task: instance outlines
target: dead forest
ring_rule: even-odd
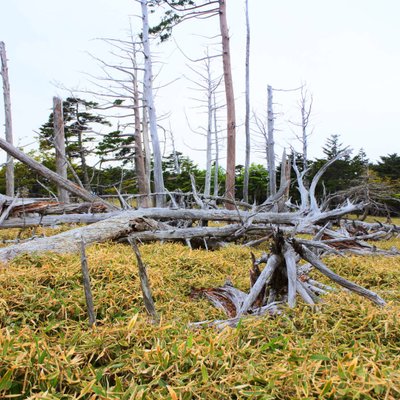
[[[121,88],[130,87],[129,96],[102,94],[109,104],[103,107],[126,107],[132,111],[134,131],[130,145],[119,141],[113,152],[129,148],[134,161],[138,195],[131,196],[116,189],[113,200],[98,195],[90,188],[87,164],[82,146],[74,151],[80,156],[82,179],[78,177],[67,154],[68,143],[61,99],[53,98],[53,114],[42,132],[55,155],[55,171],[51,170],[13,145],[10,92],[5,44],[1,42],[3,89],[6,120],[6,139],[0,138],[0,148],[7,153],[6,172],[7,190],[0,198],[0,228],[29,228],[64,225],[80,226],[50,237],[32,237],[27,240],[17,239],[0,250],[0,261],[5,264],[23,254],[84,252],[85,246],[106,241],[126,242],[133,246],[140,267],[140,243],[178,241],[190,247],[211,251],[234,243],[251,248],[269,241],[271,250],[260,258],[253,257],[249,293],[240,292],[229,279],[223,287],[194,289],[193,297],[204,296],[226,312],[228,319],[217,324],[234,326],[242,316],[280,313],[281,304],[294,308],[298,299],[316,308],[322,296],[333,288],[308,277],[308,271],[313,269],[329,278],[332,282],[369,299],[378,306],[384,306],[386,301],[377,294],[335,273],[321,260],[328,254],[384,255],[388,257],[399,255],[399,249],[381,250],[371,242],[399,235],[400,227],[389,223],[369,223],[353,216],[366,214],[373,202],[367,188],[361,197],[355,193],[335,193],[329,198],[316,195],[317,186],[327,169],[350,152],[347,148],[332,156],[313,176],[309,176],[307,140],[312,101],[302,85],[300,107],[302,119],[300,140],[303,150],[299,164],[295,150],[290,157],[284,151],[280,166],[275,166],[274,131],[274,89],[268,84],[267,124],[255,117],[255,122],[264,138],[268,173],[268,198],[260,204],[249,202],[250,113],[248,91],[246,95],[246,158],[242,200],[235,197],[236,117],[225,1],[213,2],[195,8],[197,14],[218,15],[221,40],[222,77],[212,78],[211,57],[205,57],[204,68],[199,72],[200,88],[207,94],[208,126],[206,130],[207,146],[207,167],[204,186],[199,191],[195,178],[191,175],[191,192],[187,193],[176,187],[174,191],[166,191],[153,91],[154,79],[150,45],[152,33],[157,32],[162,42],[172,34],[173,21],[183,21],[191,8],[185,2],[171,6],[174,17],[155,27],[149,27],[148,2],[139,1],[141,8],[142,29],[137,41],[108,41],[123,57],[128,55],[133,66],[128,68],[102,63],[105,71],[117,70],[125,76]],[[217,191],[211,194],[212,143],[217,132],[213,127],[216,109],[215,94],[222,80],[224,84],[224,105],[227,141],[225,190],[222,196]],[[13,183],[13,159],[18,161],[57,187],[57,194],[52,199],[44,198],[37,199],[20,196]],[[150,284],[142,265],[142,287],[146,305],[151,299]],[[297,188],[300,201],[293,202],[288,192],[291,185]],[[78,107],[77,99],[70,99],[70,105]],[[105,123],[99,116],[95,121],[100,124]],[[125,103],[125,96],[131,102],[130,107]],[[217,171],[218,156],[213,162]],[[278,167],[281,181],[277,182]],[[68,179],[71,173],[75,181]],[[154,316],[154,310],[147,311]]]

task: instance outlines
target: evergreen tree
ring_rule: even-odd
[[[87,162],[87,156],[95,154],[95,145],[96,138],[94,130],[95,126],[112,126],[104,117],[92,113],[91,111],[95,109],[98,103],[78,98],[70,97],[63,101],[63,109],[65,137],[66,143],[66,156],[70,162],[77,161],[84,186],[89,189],[90,187],[89,168]],[[48,152],[54,150],[53,136],[54,134],[54,117],[52,112],[47,123],[43,124],[39,130],[39,146],[41,151]]]

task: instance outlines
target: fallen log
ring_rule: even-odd
[[[138,216],[133,216],[126,213],[120,213],[116,216],[96,223],[88,226],[74,229],[46,238],[42,238],[0,249],[0,262],[6,263],[19,255],[26,253],[38,253],[49,252],[62,253],[79,252],[81,240],[83,239],[87,245],[97,242],[103,242],[115,239],[121,236],[127,236],[134,232],[158,229],[163,225],[156,221]]]
[[[78,251],[77,243],[73,236],[78,232],[84,239],[87,244],[115,239],[123,236],[127,236],[135,230],[131,228],[132,221],[141,220],[148,220],[153,222],[147,228],[138,231],[152,231],[145,234],[150,238],[152,234],[155,240],[164,236],[174,238],[183,236],[171,231],[166,233],[160,232],[158,238],[153,232],[161,226],[163,230],[167,227],[155,221],[198,220],[206,220],[240,222],[242,233],[248,231],[253,225],[248,225],[247,221],[251,220],[257,229],[257,224],[288,225],[296,228],[297,232],[310,226],[310,218],[300,213],[280,213],[266,212],[254,213],[246,211],[217,209],[219,210],[179,209],[175,210],[160,208],[146,208],[137,210],[127,210],[116,213],[95,214],[102,218],[108,218],[85,227],[79,228],[51,237],[34,240],[28,243],[11,246],[0,250],[0,261],[5,262],[22,253],[54,251],[60,253]],[[352,209],[357,209],[357,204],[336,210],[335,214],[330,212],[329,215],[336,218]],[[321,220],[326,220],[327,213],[319,213]],[[314,222],[318,220],[314,214],[311,218]],[[261,231],[267,232],[267,227],[262,227]],[[78,218],[84,221],[84,214]],[[59,216],[65,220],[68,216]],[[88,215],[88,219],[95,218]],[[230,228],[222,227],[222,230]]]
[[[334,289],[315,280],[310,279],[298,262],[301,258],[311,264],[320,272],[336,283],[355,293],[368,299],[380,307],[387,304],[379,295],[340,276],[331,270],[312,252],[305,246],[294,239],[286,239],[279,230],[274,235],[274,241],[270,255],[264,255],[256,261],[252,254],[253,267],[250,271],[250,290],[247,294],[235,288],[231,283],[215,288],[192,288],[190,296],[193,299],[200,297],[205,297],[215,306],[223,310],[229,319],[213,321],[204,321],[190,325],[195,326],[205,325],[220,328],[227,326],[235,327],[242,316],[249,315],[255,316],[265,314],[276,315],[282,311],[281,306],[286,303],[291,307],[295,306],[297,293],[305,303],[314,307],[321,300],[321,296]],[[254,284],[254,267],[262,263],[266,264],[262,272],[256,271],[257,279]],[[261,303],[256,299],[264,299]]]
[[[0,147],[13,157],[17,159],[44,177],[55,183],[64,189],[88,202],[99,202],[103,204],[108,208],[112,210],[118,208],[107,202],[83,188],[80,187],[57,174],[30,157],[0,137]]]

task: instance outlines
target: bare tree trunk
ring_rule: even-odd
[[[65,148],[65,134],[64,130],[63,107],[63,103],[61,99],[57,97],[53,97],[53,105],[54,127],[54,140],[56,155],[56,173],[65,179],[67,179],[67,168]],[[69,194],[67,190],[59,186],[57,188],[58,198],[60,202],[69,203]]]
[[[149,189],[149,193],[151,193],[151,154],[149,137],[148,126],[148,122],[147,109],[144,105],[142,108],[143,111],[142,116],[142,128],[143,140],[144,160],[145,176],[147,185]],[[150,197],[150,204],[152,204],[152,200]]]
[[[214,92],[213,99],[213,108],[214,126],[215,148],[215,152],[214,173],[214,196],[218,196],[219,186],[219,145],[218,132],[217,117],[217,113],[216,96]]]
[[[4,140],[0,138],[0,147],[12,156],[25,164],[34,170],[38,173],[56,184],[60,186],[84,200],[91,202],[99,202],[105,205],[110,209],[116,209],[118,208],[112,205],[82,188],[74,184],[68,180],[60,176],[56,173],[47,168],[30,157]]]
[[[11,106],[10,87],[8,73],[7,59],[6,54],[5,43],[1,41],[0,42],[1,73],[2,76],[3,86],[4,105],[5,113],[5,133],[6,139],[8,143],[13,144],[12,118],[11,111]],[[14,196],[15,187],[14,176],[14,165],[12,156],[9,154],[7,154],[6,167],[6,195],[10,196]]]
[[[223,65],[225,89],[227,112],[227,157],[226,180],[226,197],[234,199],[235,197],[235,175],[236,153],[236,129],[235,106],[230,54],[229,35],[226,14],[226,0],[219,0],[219,9],[220,29],[222,40],[223,61]],[[225,205],[229,209],[234,209],[234,205],[230,203]]]
[[[310,117],[312,109],[313,99],[312,95],[308,96],[308,91],[301,87],[301,97],[300,101],[301,115],[302,141],[303,153],[303,172],[308,168],[308,138],[309,134],[307,133],[307,129],[310,121]],[[309,104],[307,107],[307,99],[309,96]]]
[[[153,150],[154,166],[154,189],[156,193],[163,193],[164,191],[164,184],[162,168],[162,159],[157,128],[157,120],[153,94],[152,79],[153,79],[152,66],[149,38],[149,32],[148,13],[147,0],[140,0],[141,5],[143,30],[142,32],[143,48],[145,63],[144,92],[144,97],[145,105],[148,110],[151,137]],[[156,205],[162,207],[165,202],[165,195],[159,194],[156,197]]]
[[[207,73],[207,99],[208,115],[207,132],[206,136],[207,140],[206,149],[206,171],[205,180],[204,195],[209,196],[211,189],[211,174],[212,152],[212,136],[213,114],[213,87],[211,73],[210,59],[208,59],[206,63]]]
[[[246,0],[245,3],[246,11],[245,9],[246,19],[246,43],[245,80],[245,135],[246,139],[245,160],[244,176],[243,191],[243,201],[248,202],[249,179],[250,157],[250,94],[250,67],[249,69],[250,61],[250,28],[249,17],[248,0]]]
[[[268,125],[267,148],[267,157],[269,177],[269,183],[270,195],[276,195],[276,180],[275,161],[274,138],[274,125],[273,102],[273,97],[272,88],[269,84],[267,88],[268,94]]]
[[[143,197],[138,197],[138,206],[146,208],[150,206],[150,197],[149,199],[150,189],[146,176],[145,167],[144,157],[142,145],[141,129],[140,112],[139,95],[137,75],[136,60],[136,47],[134,44],[134,72],[133,83],[134,97],[133,101],[134,109],[134,119],[135,123],[134,128],[134,140],[135,152],[134,156],[135,160],[135,169],[139,194],[146,195]]]

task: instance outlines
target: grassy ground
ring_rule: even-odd
[[[88,248],[88,258],[91,274],[95,306],[99,323],[93,330],[88,328],[78,255],[22,256],[0,272],[0,398],[63,399],[256,399],[400,399],[400,257],[331,257],[325,260],[332,269],[346,277],[377,292],[390,303],[382,309],[355,295],[340,291],[325,297],[321,312],[317,313],[302,303],[278,318],[244,319],[237,329],[228,329],[218,332],[212,329],[192,330],[187,327],[189,322],[224,317],[205,301],[191,301],[188,296],[191,287],[222,285],[228,275],[240,289],[248,290],[248,272],[251,263],[249,250],[234,246],[214,252],[191,250],[179,244],[155,244],[141,246],[143,258],[147,265],[157,309],[161,316],[161,323],[153,326],[146,316],[142,303],[134,254],[128,245],[100,244]],[[382,247],[400,246],[400,239],[382,243]],[[11,238],[15,232],[1,233]]]

